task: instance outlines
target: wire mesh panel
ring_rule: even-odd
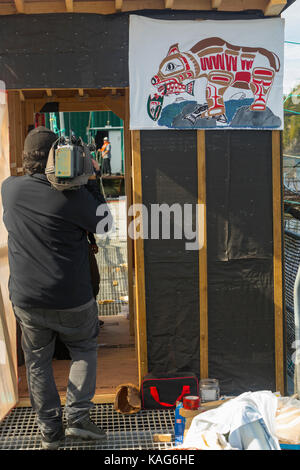
[[[292,356],[295,351],[294,345],[295,337],[294,303],[294,286],[297,273],[300,262],[300,234],[295,233],[285,230],[285,242],[284,246],[285,258],[285,262],[284,266],[285,272],[285,294],[286,316],[286,330],[287,352],[287,372],[289,377],[293,378],[294,374],[294,364],[292,358]]]
[[[174,447],[174,410],[143,410],[136,414],[132,415],[123,415],[114,411],[112,404],[101,404],[94,407],[91,412],[91,417],[95,423],[106,431],[107,435],[107,439],[103,441],[89,441],[66,437],[60,449],[72,450],[157,450],[169,449]],[[36,422],[34,413],[31,408],[15,408],[4,420],[0,425],[0,450],[37,450],[41,449],[41,439]],[[171,434],[172,438],[171,442],[154,442],[153,438],[154,434]]]
[[[125,241],[105,239],[107,240],[98,240],[99,251],[96,257],[100,275],[100,288],[97,298],[99,305],[99,315],[103,316],[114,315],[118,315],[122,309],[122,305],[127,303],[125,299],[128,295],[128,280],[127,257],[127,242]]]
[[[127,254],[127,233],[126,198],[120,198],[117,200],[108,200],[109,206],[114,223],[111,231],[105,235],[97,235],[97,243],[99,250],[96,256],[100,277],[99,293],[97,297],[99,305],[99,315],[104,316],[117,315],[121,313],[124,305],[128,304],[128,277]]]

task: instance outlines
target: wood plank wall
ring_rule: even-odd
[[[0,422],[4,417],[16,403],[18,399],[17,370],[16,337],[16,323],[9,298],[8,285],[9,270],[8,263],[7,236],[7,232],[1,217],[0,224],[0,353],[1,357],[0,374]],[[9,143],[9,136],[8,107],[6,103],[0,105],[0,183],[10,176]],[[0,209],[2,209],[1,195],[0,197]]]

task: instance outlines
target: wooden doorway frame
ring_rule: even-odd
[[[122,119],[124,124],[124,136],[125,190],[127,201],[127,225],[132,221],[128,216],[128,209],[135,200],[134,194],[141,190],[133,186],[137,178],[133,178],[132,145],[131,132],[129,128],[129,88],[107,88],[102,90],[92,89],[39,89],[11,90],[7,91],[8,101],[9,123],[10,160],[11,176],[23,175],[22,162],[22,153],[24,141],[30,127],[34,125],[34,117],[36,113],[41,113],[45,106],[51,106],[51,103],[59,103],[59,112],[112,111]],[[147,362],[147,357],[141,356],[140,351],[145,351],[145,336],[139,334],[140,330],[144,331],[144,324],[140,327],[138,314],[140,301],[136,294],[138,284],[137,280],[140,270],[138,263],[143,255],[132,239],[127,236],[128,291],[128,301],[130,314],[129,321],[129,327],[130,335],[135,336],[136,351],[139,382],[140,387],[142,377],[146,374]],[[109,394],[95,395],[93,402],[98,403],[113,402],[115,397]],[[18,401],[17,406],[30,406],[28,399]],[[61,402],[64,403],[64,397]]]

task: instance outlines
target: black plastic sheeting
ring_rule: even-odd
[[[264,389],[275,390],[275,357],[273,287],[272,167],[272,137],[270,131],[206,131],[208,274],[208,352],[210,377],[219,379],[222,393],[227,395]],[[149,240],[144,240],[147,322],[148,358],[149,370],[158,372],[190,370],[199,375],[199,318],[200,312],[198,251],[186,251],[185,240]],[[197,204],[197,148],[195,131],[141,131],[143,203],[150,209],[150,204]]]
[[[74,88],[78,87],[91,88],[99,88],[107,86],[114,86],[123,87],[128,86],[128,18],[121,15],[102,16],[98,15],[64,14],[49,14],[45,15],[28,15],[8,16],[0,18],[0,79],[5,81],[7,88]]]
[[[0,80],[4,80],[7,89],[46,88],[79,88],[128,87],[128,62],[129,18],[130,14],[137,14],[154,18],[171,20],[212,19],[252,19],[263,18],[262,11],[240,12],[235,13],[208,11],[204,12],[190,11],[147,10],[134,12],[109,15],[81,14],[8,15],[0,17]]]
[[[199,375],[200,362],[199,343],[199,333],[200,329],[199,318],[199,272],[198,251],[186,251],[185,246],[186,240],[180,239],[162,240],[162,232],[159,240],[144,239],[145,273],[147,321],[148,361],[149,372],[183,371],[191,371]],[[197,178],[197,134],[193,131],[141,131],[142,179],[143,203],[147,208],[150,215],[151,204],[180,204],[183,212],[184,204],[197,204],[198,183]],[[194,211],[193,216],[193,228],[196,228]],[[171,218],[171,235],[173,232],[173,218]],[[150,223],[150,234],[152,226]]]
[[[212,131],[206,132],[207,207],[208,267],[208,319],[209,375],[220,380],[222,394],[233,394],[264,389],[275,391],[275,355],[273,276],[272,174],[272,133],[268,131]]]

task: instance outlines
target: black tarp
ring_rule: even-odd
[[[222,132],[212,131],[206,132],[207,204],[208,275],[209,374],[220,379],[222,392],[226,394],[263,389],[275,390],[275,352],[273,278],[272,168],[272,131],[234,131]]]
[[[199,375],[199,334],[200,330],[199,319],[200,314],[199,297],[199,272],[198,251],[187,251],[185,245],[186,240],[180,239],[162,240],[162,233],[159,240],[144,239],[146,299],[147,318],[148,364],[150,371],[182,371],[191,370]],[[153,204],[180,204],[183,213],[185,204],[197,204],[198,187],[197,174],[197,135],[195,131],[141,131],[142,179],[143,203],[147,208],[149,215]],[[195,229],[195,219],[192,227]]]
[[[0,16],[0,79],[5,82],[7,89],[46,88],[85,88],[128,87],[128,57],[129,17],[131,13],[161,19],[175,20],[180,19],[255,19],[264,17],[262,11],[240,12],[235,13],[208,11],[175,11],[161,10],[155,11],[148,10],[110,15],[82,14],[67,14],[19,15]]]
[[[206,135],[208,274],[208,339],[209,375],[220,380],[222,394],[234,394],[263,389],[275,390],[275,367],[273,275],[272,173],[272,139],[270,131],[207,131]],[[197,251],[186,251],[184,240],[144,240],[147,320],[148,369],[162,372],[169,370],[180,372],[189,369],[198,375],[200,354],[199,343],[200,328],[199,279],[199,256]],[[196,131],[142,131],[141,138],[143,202],[150,211],[151,204],[196,204],[198,191]]]

